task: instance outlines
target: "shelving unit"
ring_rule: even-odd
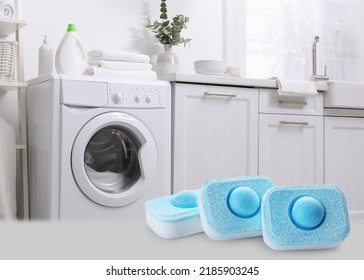
[[[22,44],[22,29],[28,24],[23,20],[21,20],[21,0],[14,0],[14,11],[15,15],[14,19],[0,19],[0,39],[11,40],[6,37],[15,35],[15,39],[18,43],[16,62],[16,82],[0,82],[0,91],[17,91],[18,99],[18,117],[19,125],[18,142],[16,146],[19,162],[17,166],[19,169],[17,173],[18,174],[17,178],[22,181],[16,185],[21,187],[21,191],[17,190],[17,195],[20,195],[17,200],[21,202],[20,208],[18,204],[18,218],[28,220],[29,216],[28,179],[27,154],[26,118],[26,114],[25,93],[27,85],[24,81],[23,53]]]

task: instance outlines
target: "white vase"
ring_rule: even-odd
[[[176,73],[178,72],[179,64],[178,59],[176,54],[172,52],[172,46],[167,44],[168,45],[163,45],[164,49],[165,50],[161,53],[160,53],[157,59],[156,67],[156,71],[159,79],[160,78],[171,73]]]

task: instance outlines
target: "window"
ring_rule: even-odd
[[[244,38],[241,43],[230,36],[225,42],[225,54],[228,64],[234,63],[241,67],[246,77],[259,78],[267,78],[275,76],[284,77],[288,79],[307,79],[312,73],[312,44],[316,35],[320,36],[320,41],[317,45],[318,55],[317,74],[324,74],[324,65],[327,65],[327,73],[331,79],[358,81],[364,81],[364,46],[363,42],[364,36],[364,31],[361,30],[359,22],[364,5],[364,1],[356,0],[256,0],[234,1],[225,0],[224,4],[225,10],[225,30],[235,25],[237,30],[237,34],[242,34]],[[241,55],[239,56],[232,57],[233,53]]]

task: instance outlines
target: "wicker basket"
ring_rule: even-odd
[[[18,43],[14,41],[8,41],[0,40],[0,81],[5,82],[15,82],[16,64],[17,49]]]

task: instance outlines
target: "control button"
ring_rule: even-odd
[[[138,102],[142,101],[141,100],[141,96],[140,95],[136,95],[135,97],[135,101]]]
[[[152,96],[150,95],[149,94],[146,98],[146,102],[149,103],[152,101]]]

